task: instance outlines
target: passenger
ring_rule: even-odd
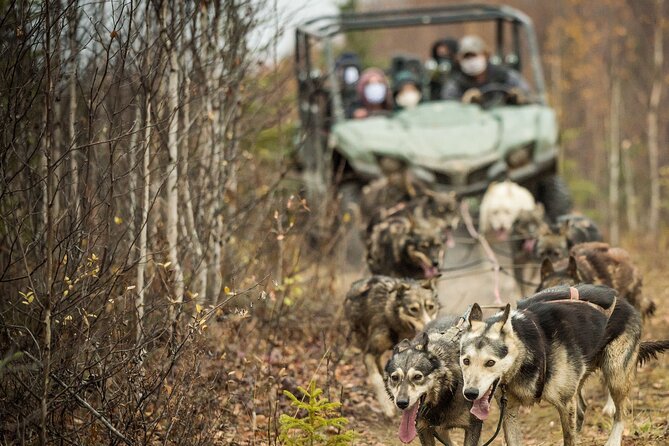
[[[346,118],[351,118],[357,98],[357,86],[360,76],[360,61],[358,55],[352,52],[344,52],[339,56],[335,62],[335,68],[339,84],[342,99],[342,103]]]
[[[453,63],[456,58],[458,46],[457,40],[450,38],[445,38],[434,42],[432,49],[432,58],[438,63],[449,62]]]
[[[450,77],[444,86],[442,93],[442,99],[460,99],[466,102],[480,100],[481,90],[484,86],[492,84],[500,84],[516,94],[516,100],[520,96],[528,97],[530,93],[529,85],[517,71],[501,66],[488,63],[489,53],[484,42],[479,36],[469,35],[462,38],[459,43],[458,56],[459,70]]]
[[[444,85],[448,77],[452,72],[457,64],[456,60],[458,44],[456,39],[449,38],[437,40],[433,45],[431,53],[432,58],[426,62],[426,68],[429,74],[429,96],[431,100],[437,100],[441,98],[441,93]]]
[[[405,71],[401,71],[395,76],[393,88],[393,96],[397,110],[414,108],[420,102],[422,98],[421,86],[420,81],[413,72],[406,70]]]
[[[388,82],[384,73],[380,68],[368,68],[362,72],[357,86],[358,100],[353,109],[352,117],[356,119],[364,118],[375,115],[386,114],[392,110],[392,101],[389,92]]]

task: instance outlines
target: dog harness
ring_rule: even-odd
[[[608,319],[610,318],[615,308],[617,301],[617,296],[614,296],[612,304],[607,308],[603,308],[603,307],[587,300],[581,299],[580,293],[577,287],[569,286],[569,299],[561,299],[550,301],[545,302],[548,303],[573,303],[586,304],[593,308],[601,313]]]

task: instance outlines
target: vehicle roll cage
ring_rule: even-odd
[[[534,26],[530,18],[519,10],[506,6],[478,4],[466,4],[421,8],[401,9],[322,16],[310,19],[301,23],[296,30],[296,41],[295,54],[296,72],[299,85],[299,100],[303,111],[313,93],[320,88],[321,76],[314,76],[311,55],[312,46],[317,42],[322,42],[326,62],[330,67],[334,67],[334,57],[331,38],[344,32],[394,28],[439,25],[478,21],[496,21],[495,56],[503,57],[506,27],[510,24],[513,50],[518,59],[515,68],[521,69],[521,32],[524,32],[530,58],[530,67],[533,76],[537,102],[545,105],[546,97],[544,80]],[[339,119],[343,117],[342,107],[334,70],[328,70],[328,80],[335,118]]]

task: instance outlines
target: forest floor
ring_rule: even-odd
[[[346,325],[340,310],[348,285],[362,274],[353,272],[347,275],[341,275],[331,282],[325,303],[315,308],[297,306],[291,310],[293,319],[275,326],[267,332],[267,325],[250,318],[231,323],[235,330],[212,327],[211,361],[202,373],[210,374],[214,383],[213,387],[222,408],[222,421],[216,444],[256,445],[277,444],[278,418],[281,413],[296,414],[281,391],[286,388],[296,394],[298,385],[306,387],[313,378],[331,400],[342,402],[341,414],[349,420],[349,425],[358,435],[354,445],[401,445],[398,435],[400,416],[390,420],[383,416],[366,381],[366,375],[360,355],[345,342]],[[669,354],[639,368],[631,398],[630,410],[625,419],[626,425],[623,445],[643,446],[669,445]],[[660,253],[626,246],[644,274],[644,290],[657,304],[657,313],[645,323],[643,338],[648,339],[669,339],[669,261]],[[545,402],[521,411],[524,444],[531,446],[561,444],[561,429],[557,412]],[[611,429],[611,419],[600,412],[606,399],[599,375],[594,375],[584,389],[588,406],[580,445],[603,445]],[[496,425],[498,413],[496,403],[484,428],[482,443],[490,437]],[[473,295],[490,281],[468,278],[459,279]],[[452,438],[462,445],[462,434],[456,431]],[[502,434],[491,444],[504,445]],[[420,444],[417,438],[411,444]]]

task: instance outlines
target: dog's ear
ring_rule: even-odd
[[[536,204],[534,210],[535,215],[540,219],[544,217],[545,213],[545,209],[544,205],[540,202],[536,202]]]
[[[569,262],[567,272],[570,278],[574,279],[574,280],[578,281],[578,268],[576,259],[573,255],[569,255]]]
[[[411,342],[407,339],[405,338],[396,345],[393,349],[393,354],[397,354],[407,350],[407,349],[411,348]]]
[[[422,332],[417,338],[413,347],[417,350],[423,351],[427,351],[428,344],[429,340],[429,336],[426,332]]]
[[[501,324],[500,331],[500,333],[510,333],[512,330],[511,320],[510,315],[510,311],[511,307],[510,304],[507,304],[504,309],[503,312],[502,317],[499,323]]]
[[[569,229],[569,220],[564,220],[560,226],[559,231],[559,235],[565,237],[568,235]]]
[[[543,259],[541,266],[540,273],[541,281],[543,282],[547,277],[553,273],[554,273],[554,268],[552,263],[549,258],[547,258],[547,257]]]
[[[404,296],[404,292],[408,291],[411,287],[412,286],[408,283],[403,281],[398,281],[394,289],[394,290],[398,292],[396,294],[396,298],[397,300],[401,300]]]
[[[434,276],[428,279],[426,279],[421,282],[421,286],[426,289],[432,290],[436,290],[437,288],[437,282],[439,278],[441,275],[441,273],[439,273]]]
[[[475,303],[469,307],[467,311],[463,317],[467,322],[471,328],[472,322],[478,322],[482,321],[483,317],[482,310],[478,303]]]

